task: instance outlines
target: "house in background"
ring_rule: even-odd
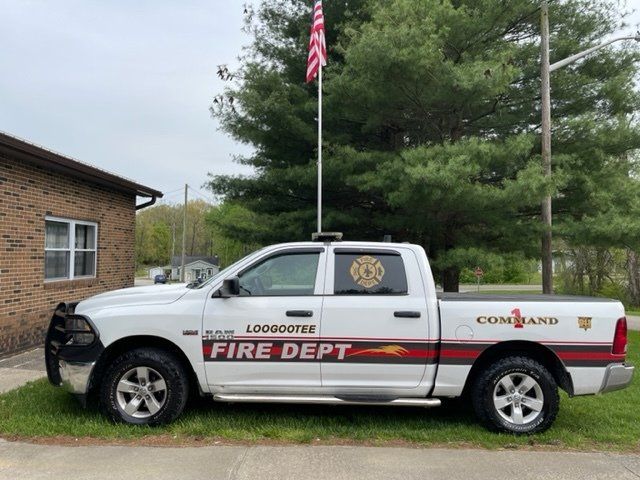
[[[166,271],[164,267],[153,267],[149,269],[149,278],[153,280],[157,275],[161,275],[163,274],[169,277],[171,272],[170,269]]]
[[[212,256],[185,256],[185,282],[191,282],[199,278],[206,279],[219,272],[219,259],[217,255]],[[170,265],[163,267],[164,272],[170,271],[170,280],[180,280],[182,258],[179,254],[172,257]]]
[[[61,302],[73,302],[104,291],[133,286],[135,270],[134,251],[136,210],[153,204],[156,198],[163,197],[161,192],[87,164],[61,155],[4,133],[0,133],[0,356],[41,344],[54,308]],[[150,199],[137,205],[137,197]]]

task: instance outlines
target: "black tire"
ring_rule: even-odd
[[[189,378],[184,366],[180,360],[171,352],[156,348],[140,348],[122,354],[115,359],[107,369],[102,379],[100,391],[100,408],[113,422],[152,426],[169,423],[176,419],[182,412],[187,401],[189,389]],[[119,395],[118,386],[122,379],[133,384],[137,382],[145,386],[145,380],[138,380],[135,373],[127,374],[139,368],[147,370],[146,388],[153,388],[160,380],[164,381],[164,391],[159,386],[155,392],[145,391],[143,395],[127,392]],[[131,401],[135,397],[140,409],[131,415],[123,410],[121,401]],[[148,406],[152,401],[151,396],[155,399],[156,411]]]
[[[557,384],[553,376],[543,365],[528,357],[511,356],[499,360],[492,364],[476,377],[471,390],[472,403],[477,417],[488,429],[516,434],[530,434],[543,432],[549,428],[555,420],[559,409],[559,397]],[[500,398],[505,391],[503,380],[511,380],[515,387],[515,395],[510,395],[505,399],[511,401],[511,405],[499,410],[494,403],[494,392]],[[516,383],[517,379],[524,379],[526,375],[537,382],[539,388],[527,390],[528,394],[522,402],[518,387],[521,383]],[[514,408],[520,408],[523,423],[518,425]],[[533,410],[531,398],[537,400],[535,409],[540,407],[538,402],[542,401],[542,408],[538,410]],[[532,416],[531,420],[526,421],[527,416]],[[509,421],[506,417],[511,418],[515,421]]]

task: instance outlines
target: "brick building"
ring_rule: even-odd
[[[136,210],[152,204],[162,193],[89,165],[63,156],[0,132],[0,357],[41,343],[54,307],[61,301],[77,301],[103,291],[133,286],[135,269],[134,252]],[[137,197],[148,197],[141,204],[136,205]]]

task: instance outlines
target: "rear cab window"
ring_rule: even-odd
[[[391,250],[334,248],[334,257],[333,288],[332,294],[337,295],[406,295],[408,291],[407,276],[403,259],[399,252]]]

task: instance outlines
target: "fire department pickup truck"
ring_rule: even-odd
[[[424,249],[416,245],[397,243],[340,242],[328,234],[317,241],[269,246],[245,257],[200,285],[161,285],[131,288],[100,294],[78,303],[61,303],[53,315],[46,341],[46,360],[49,379],[55,386],[64,386],[86,403],[87,396],[94,391],[102,409],[113,421],[152,425],[169,422],[180,415],[191,392],[209,395],[217,402],[263,402],[436,407],[444,399],[468,395],[479,420],[491,429],[516,433],[541,432],[552,424],[559,409],[559,387],[571,396],[596,394],[623,388],[630,384],[634,367],[625,363],[627,336],[623,306],[617,301],[598,298],[524,295],[502,296],[463,294],[438,294]]]

